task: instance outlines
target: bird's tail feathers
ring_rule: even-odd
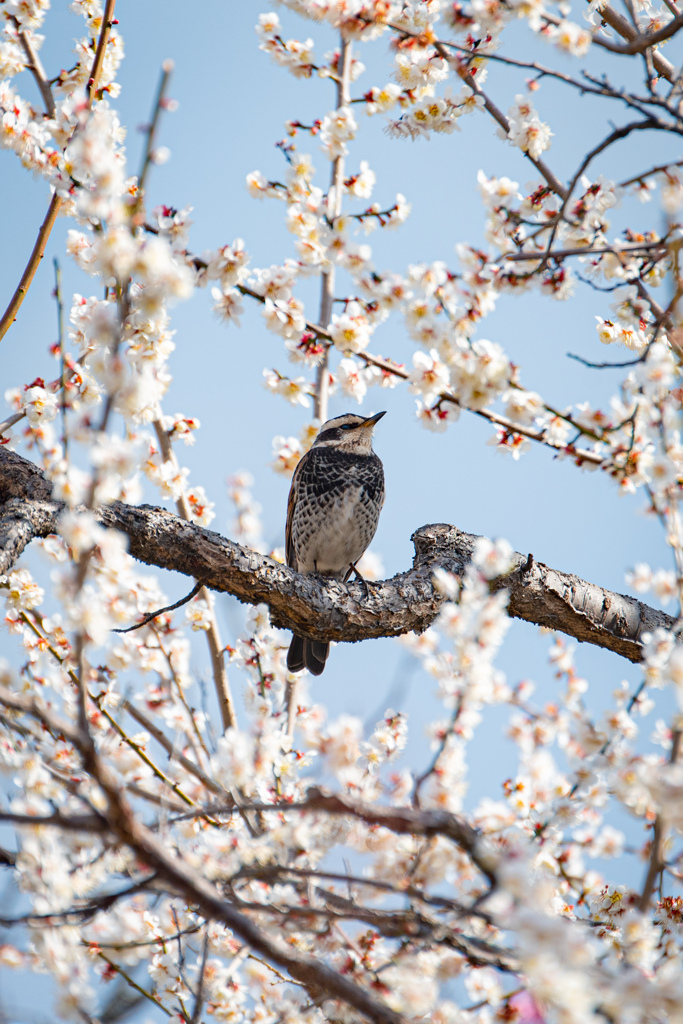
[[[302,638],[293,634],[287,656],[287,667],[290,672],[297,672],[303,670],[305,666],[304,651],[305,640]]]
[[[312,641],[304,640],[304,658],[306,667],[310,673],[316,676],[322,675],[329,652],[330,644],[326,642]]]
[[[306,668],[313,675],[319,676],[323,672],[329,652],[329,643],[310,640],[293,635],[287,657],[287,667],[290,672],[297,672]]]

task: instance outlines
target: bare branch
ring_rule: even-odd
[[[90,106],[97,93],[107,47],[113,25],[113,17],[116,0],[107,0],[103,17],[90,78],[87,84],[88,102]]]
[[[147,128],[145,149],[142,160],[141,168],[138,178],[139,203],[144,202],[144,195],[146,184],[146,178],[152,159],[155,139],[161,113],[166,104],[166,93],[173,69],[173,62],[168,60],[163,62],[157,93],[154,104],[151,122]]]
[[[336,81],[336,105],[338,110],[349,103],[349,84],[352,59],[352,43],[340,36],[339,67],[339,76]],[[314,407],[314,416],[323,423],[327,418],[329,379],[329,349],[326,350],[316,372]],[[342,205],[345,159],[341,153],[332,161],[330,189],[333,193],[333,208],[327,213],[333,221],[341,215]],[[321,275],[321,289],[319,313],[319,320],[324,326],[330,322],[332,311],[334,293],[335,271],[334,264],[330,264],[328,269]]]
[[[638,909],[644,914],[647,910],[659,876],[666,866],[664,853],[668,829],[668,822],[660,810],[655,819],[648,868],[642,892],[638,901]],[[681,741],[681,733],[680,729],[674,729],[672,735],[672,744],[669,763],[673,765],[677,763]]]
[[[681,161],[671,161],[667,163],[655,166],[651,168],[647,171],[618,183],[618,188],[624,188],[637,183],[642,183],[647,178],[659,173],[665,172],[671,167],[683,166],[683,160]]]
[[[614,53],[626,55],[634,55],[670,38],[683,26],[683,14],[679,14],[671,21],[659,29],[649,34],[635,34],[629,43],[623,45],[611,43],[611,41],[600,39],[600,45]],[[603,10],[601,7],[601,14],[604,18]]]
[[[46,245],[62,204],[62,198],[55,192],[52,196],[48,210],[39,230],[35,244],[19,283],[0,321],[0,341],[16,318],[18,311],[22,304],[44,254]]]
[[[121,633],[128,633],[139,629],[148,624],[161,615],[179,608],[185,605],[197,595],[203,586],[203,581],[198,581],[189,593],[182,598],[175,602],[162,608],[156,610],[152,613],[147,615],[139,622],[129,627],[113,629],[112,632]]]
[[[618,368],[624,368],[636,365],[643,361],[641,357],[636,358],[620,362],[592,362],[587,360],[582,357],[572,353],[567,353],[568,358],[572,359],[589,368],[601,369]]]
[[[631,253],[648,252],[652,250],[661,250],[663,255],[669,251],[665,242],[659,241],[614,247],[599,247],[593,248],[581,247],[559,250],[553,250],[548,252],[542,251],[537,254],[525,252],[510,254],[505,254],[500,261],[522,262],[547,259],[561,259],[571,256],[612,254],[619,253]]]
[[[19,41],[28,61],[27,68],[32,74],[40,92],[45,108],[46,115],[50,118],[55,118],[55,104],[52,90],[41,61],[33,44],[31,31],[20,24],[16,16],[10,15],[8,19],[16,30]]]
[[[624,16],[617,12],[610,4],[606,3],[600,6],[600,18],[630,43],[639,38],[639,33]],[[658,51],[653,51],[652,56],[655,69],[660,76],[673,83],[676,77],[676,70],[669,60]],[[593,42],[605,49],[619,53],[619,49],[614,50],[615,44],[601,36],[593,36]]]
[[[479,833],[463,818],[450,812],[430,809],[414,809],[410,807],[391,807],[365,803],[348,796],[325,791],[317,787],[310,787],[307,791],[305,800],[298,802],[285,802],[273,804],[253,802],[241,804],[239,808],[231,807],[224,808],[222,813],[234,813],[238,810],[262,812],[321,812],[336,815],[350,815],[370,825],[383,827],[398,834],[408,834],[427,838],[438,835],[449,839],[462,849],[490,882],[495,882],[495,856],[481,843]],[[215,807],[213,813],[221,813]]]
[[[57,827],[69,831],[79,831],[94,832],[106,829],[106,820],[96,815],[73,815],[67,816],[57,813],[52,815],[42,816],[0,811],[0,823],[12,824],[16,826],[47,827]]]

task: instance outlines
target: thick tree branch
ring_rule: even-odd
[[[683,13],[678,16],[658,30],[648,34],[635,34],[629,43],[623,45],[611,43],[605,40],[601,40],[601,44],[612,52],[624,55],[631,55],[642,52],[646,49],[670,38],[683,26]]]
[[[600,18],[630,44],[640,41],[640,34],[637,29],[633,27],[627,19],[607,3],[600,7]],[[675,80],[676,72],[674,67],[669,60],[658,51],[652,51],[652,58],[654,67],[658,74],[670,82]],[[621,52],[618,44],[613,44],[611,41],[595,35],[593,42],[613,52]]]
[[[100,523],[128,534],[130,553],[140,561],[204,581],[209,589],[230,593],[246,604],[268,604],[274,624],[315,639],[351,642],[424,630],[436,619],[444,599],[433,583],[434,570],[439,567],[461,576],[468,567],[477,538],[445,523],[421,527],[413,536],[416,552],[412,569],[373,586],[367,598],[360,583],[346,585],[314,576],[302,576],[271,559],[158,508],[115,503],[95,510]],[[642,657],[642,635],[659,627],[672,629],[675,619],[635,599],[607,591],[572,574],[561,572],[516,552],[511,573],[492,582],[492,590],[508,589],[510,595],[509,610],[512,616],[571,635],[580,641],[595,644],[637,663]],[[15,453],[0,448],[0,501],[6,505],[0,517],[11,555],[0,552],[0,564],[5,573],[31,537],[43,537],[59,530],[60,503],[51,500],[51,486],[35,465]]]

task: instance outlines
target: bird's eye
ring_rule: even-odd
[[[340,428],[343,430],[349,430],[354,428],[354,424],[345,424]]]

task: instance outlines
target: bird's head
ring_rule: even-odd
[[[381,412],[369,417],[365,417],[351,413],[338,416],[327,421],[322,425],[314,443],[316,447],[331,447],[344,451],[355,452],[361,454],[369,454],[372,450],[372,435],[374,426],[386,412]]]

